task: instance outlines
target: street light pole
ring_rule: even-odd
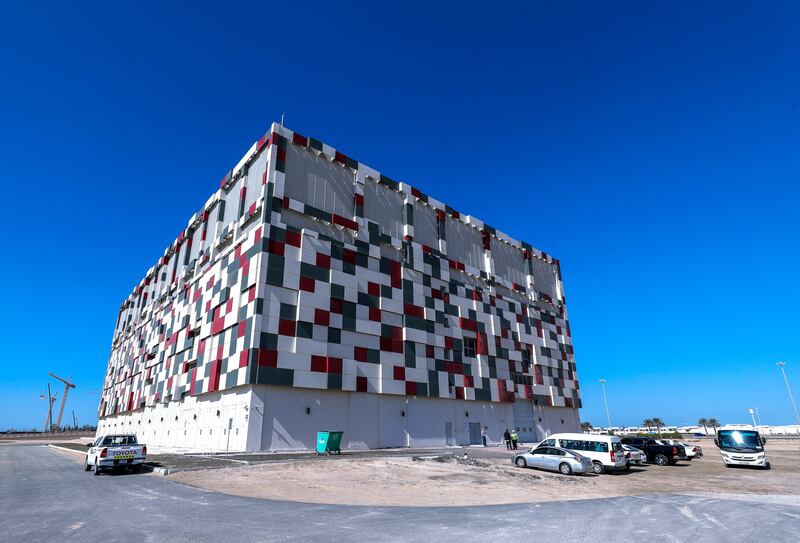
[[[800,415],[798,415],[798,411],[795,403],[787,377],[785,373],[785,362],[780,361],[775,364],[780,368],[780,369],[784,379],[793,409],[795,418],[797,424],[800,425]]]
[[[608,430],[609,436],[611,431],[611,423],[606,394],[605,387],[606,379],[600,379],[599,382],[601,384],[603,395],[605,408],[607,416],[608,424]]]
[[[758,429],[758,425],[757,425],[753,407],[748,409],[748,410],[751,417],[753,421],[753,424],[754,428]]]

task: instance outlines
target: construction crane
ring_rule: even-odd
[[[48,375],[64,383],[65,386],[60,405],[59,411],[55,425],[55,427],[60,429],[63,414],[68,393],[70,388],[75,388],[76,385],[70,382],[71,376],[67,379],[61,378],[50,372],[49,371]]]
[[[48,384],[48,391],[47,395],[40,395],[40,399],[44,400],[48,400],[49,404],[44,428],[44,432],[52,432],[52,408],[54,403],[56,399],[56,396],[51,394],[49,383]]]

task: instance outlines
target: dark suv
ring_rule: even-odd
[[[675,464],[680,460],[687,460],[684,446],[678,445],[665,445],[658,443],[655,439],[638,437],[623,437],[620,441],[624,444],[632,446],[644,452],[648,463],[654,463],[661,466],[669,464]]]

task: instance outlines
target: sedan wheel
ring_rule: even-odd
[[[572,470],[570,466],[565,462],[564,462],[560,464],[559,469],[560,472],[565,475],[568,475],[572,473]]]
[[[655,463],[660,466],[664,466],[668,464],[669,460],[666,456],[662,454],[658,454],[655,458]]]
[[[526,461],[523,456],[522,458],[521,456],[515,459],[515,464],[519,467],[523,468],[528,466],[527,465]]]

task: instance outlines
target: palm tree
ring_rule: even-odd
[[[653,424],[656,428],[659,436],[660,438],[661,434],[660,429],[665,426],[665,424],[663,420],[657,417],[656,417],[651,420]]]
[[[702,426],[704,430],[704,434],[707,434],[707,431],[708,419],[704,418],[700,418],[697,422],[698,426]]]
[[[593,425],[589,422],[582,422],[581,425],[582,429],[584,433],[589,433],[589,431],[593,429]]]
[[[648,433],[651,433],[651,428],[654,424],[654,420],[647,418],[649,419],[644,419],[642,422],[642,426],[646,427],[648,431]]]
[[[716,429],[720,427],[721,425],[718,421],[718,420],[714,418],[711,418],[707,420],[707,425],[711,427],[712,427],[716,435]]]

